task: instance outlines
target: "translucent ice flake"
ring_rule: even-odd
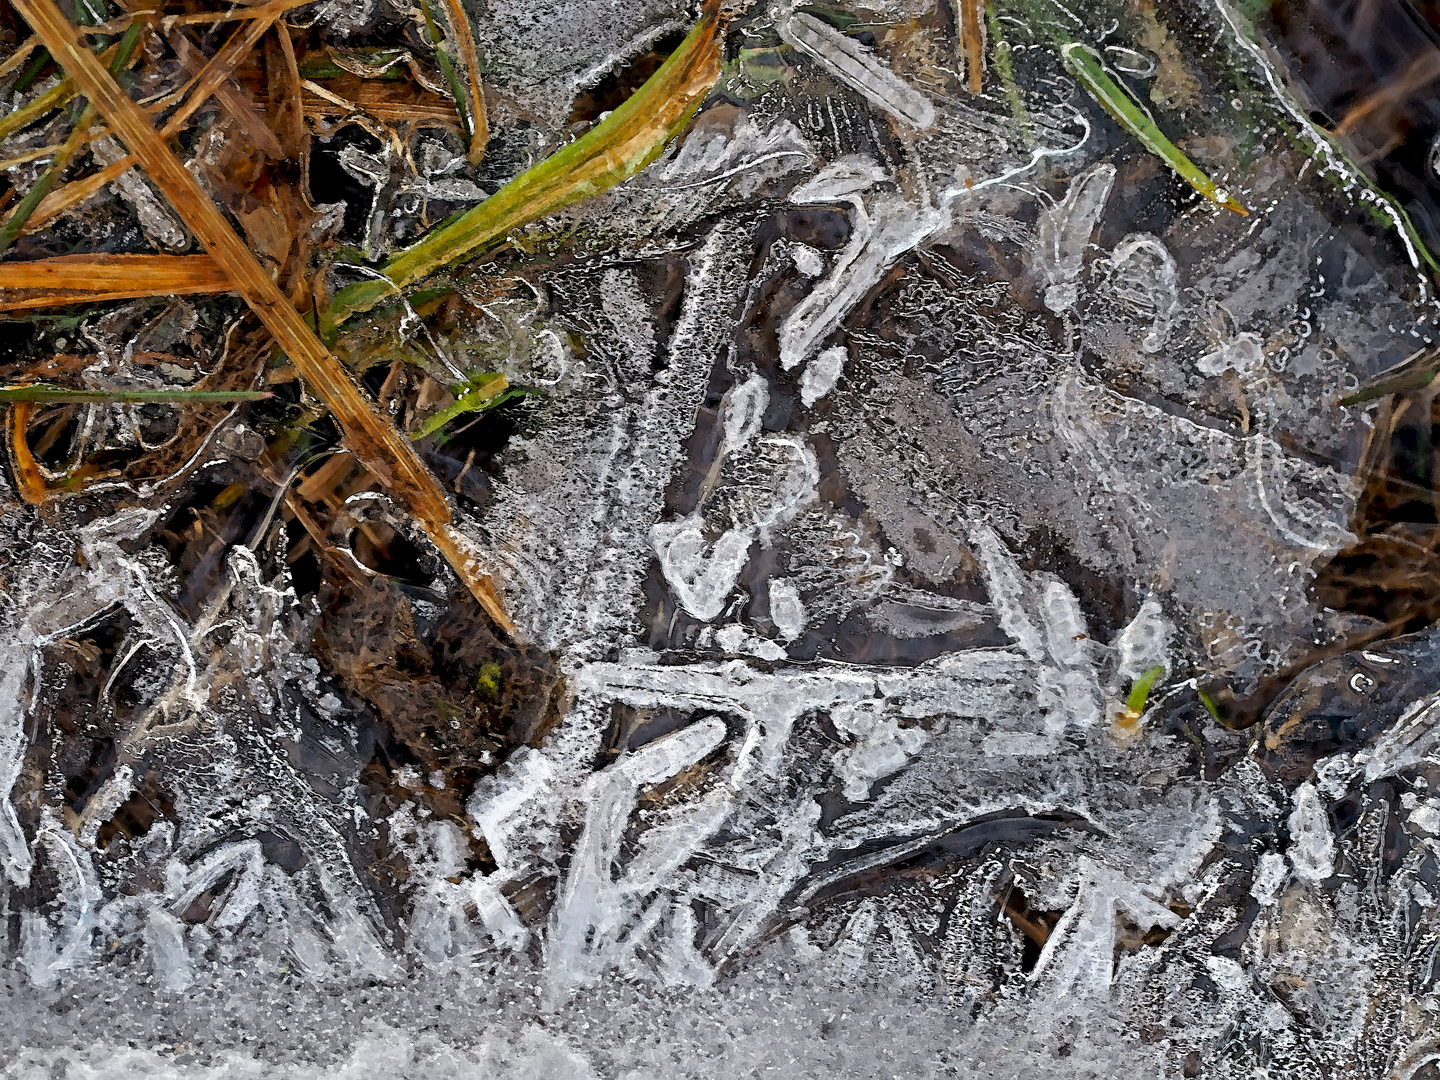
[[[803,12],[790,12],[778,7],[773,13],[776,29],[785,42],[816,61],[833,77],[860,93],[873,104],[900,120],[919,128],[929,128],[935,121],[935,110],[927,99],[892,71],[866,47],[816,17]]]
[[[734,586],[749,557],[749,550],[757,535],[753,528],[727,530],[712,543],[707,541],[702,523],[697,515],[673,522],[655,524],[651,529],[651,543],[659,560],[662,573],[679,603],[689,614],[706,621],[716,618],[721,613]]]
[[[1134,617],[1120,633],[1115,642],[1117,665],[1116,672],[1123,680],[1134,681],[1154,666],[1168,666],[1168,645],[1175,628],[1164,616],[1160,603],[1153,597],[1147,597]]]
[[[1083,268],[1085,251],[1114,185],[1116,170],[1113,165],[1103,163],[1091,167],[1072,181],[1062,201],[1042,213],[1039,230],[1039,262],[1048,283],[1044,297],[1045,306],[1058,315],[1074,307],[1078,296],[1078,279]]]
[[[1126,235],[1103,260],[1107,272],[1106,287],[1123,308],[1140,317],[1151,319],[1151,327],[1141,343],[1141,351],[1154,354],[1165,347],[1179,302],[1178,268],[1173,256],[1158,238],[1148,233]]]
[[[795,203],[847,201],[854,207],[851,235],[846,247],[833,261],[829,275],[817,282],[810,293],[787,317],[779,332],[780,363],[787,371],[804,362],[897,259],[943,229],[950,221],[949,211],[912,203],[894,194],[879,194],[865,201],[860,195],[886,176],[874,162],[863,159],[847,159],[829,167],[790,194]]]

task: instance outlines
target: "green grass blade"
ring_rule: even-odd
[[[0,387],[0,403],[15,403],[20,402],[54,404],[104,403],[167,403],[180,404],[245,402],[262,400],[274,396],[268,391],[204,391],[182,390],[129,391],[80,390],[49,383],[33,383],[17,386]]]
[[[1124,129],[1151,152],[1157,155],[1193,188],[1211,202],[1243,215],[1249,212],[1217,185],[1165,136],[1153,119],[1108,72],[1098,53],[1088,45],[1072,41],[1060,45],[1061,56],[1066,66],[1095,101]]]

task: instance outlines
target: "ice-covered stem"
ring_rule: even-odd
[[[380,278],[359,282],[337,292],[331,305],[336,325],[447,266],[460,262],[485,245],[503,238],[509,231],[579,201],[601,193],[634,175],[655,159],[688,122],[720,76],[720,0],[707,0],[702,17],[679,47],[638,91],[589,132],[514,179],[479,205],[449,220],[382,266]]]
[[[1247,210],[1216,184],[1164,135],[1153,119],[1108,72],[1098,53],[1086,43],[1056,39],[1063,62],[1090,96],[1122,127],[1148,150],[1158,156],[1198,192],[1213,203],[1243,215],[1249,214]]]

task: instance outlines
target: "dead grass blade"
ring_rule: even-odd
[[[345,434],[345,442],[377,477],[394,500],[420,522],[461,578],[496,623],[513,635],[515,630],[488,581],[476,572],[473,560],[463,557],[449,529],[450,509],[442,493],[409,444],[367,401],[356,381],[318,339],[220,211],[98,59],[81,43],[77,31],[52,0],[14,0],[14,6],[137,158],[151,181],[159,187],[186,225],[221,267],[315,393],[329,408]]]
[[[10,408],[8,445],[10,452],[12,471],[16,479],[18,492],[24,501],[33,505],[44,503],[47,492],[46,482],[35,460],[27,439],[27,431],[35,409],[34,403],[17,403]]]
[[[0,262],[0,311],[49,307],[123,299],[190,294],[215,294],[234,290],[227,273],[209,255],[82,254],[19,262]]]
[[[482,160],[489,137],[488,123],[476,48],[468,17],[460,0],[444,0],[451,29],[455,36],[455,44],[465,65],[470,91],[470,108],[469,115],[471,124],[469,158],[471,164],[478,164]]]
[[[522,225],[613,187],[649,164],[689,120],[720,76],[719,0],[708,0],[701,20],[672,55],[641,88],[588,133],[511,181],[481,204],[436,229],[384,265],[381,279],[359,282],[337,292],[333,302],[336,323],[367,309]]]
[[[267,5],[265,14],[255,18],[231,37],[210,59],[192,81],[193,89],[188,99],[166,123],[160,133],[160,139],[168,140],[180,132],[193,114],[228,81],[232,72],[259,39],[286,9],[283,5]],[[73,182],[50,194],[41,202],[32,216],[25,231],[31,232],[90,198],[139,163],[136,155],[131,153],[85,178]]]

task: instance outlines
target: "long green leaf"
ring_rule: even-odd
[[[354,283],[335,294],[332,304],[336,324],[371,307],[420,280],[500,239],[513,229],[609,189],[641,170],[660,154],[669,140],[683,128],[720,76],[718,0],[708,0],[703,17],[678,48],[638,91],[586,134],[520,175],[479,205],[450,219],[384,265],[381,278]]]
[[[204,391],[180,390],[134,391],[81,390],[48,383],[32,383],[15,386],[0,387],[0,403],[15,403],[19,402],[57,404],[92,403],[172,403],[176,404],[248,402],[266,399],[274,396],[268,391]]]
[[[1120,125],[1150,151],[1158,156],[1198,192],[1212,202],[1242,215],[1249,214],[1246,209],[1216,184],[1164,135],[1153,119],[1108,72],[1098,53],[1085,43],[1071,41],[1060,45],[1061,56],[1067,67],[1090,95]]]

